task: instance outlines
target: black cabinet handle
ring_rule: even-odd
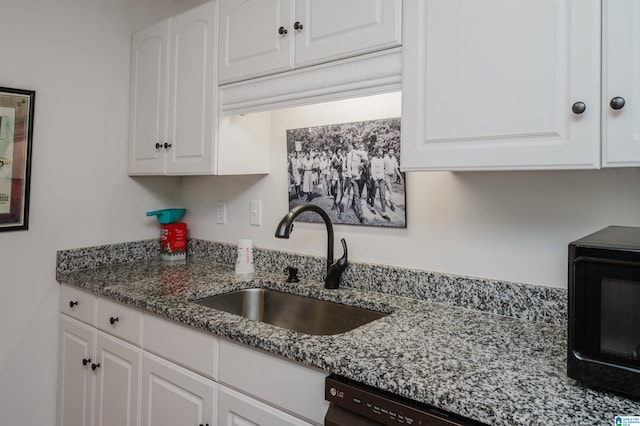
[[[165,142],[164,144],[164,148],[167,149],[171,147],[172,145],[169,143]]]
[[[618,110],[622,109],[625,105],[625,99],[621,97],[615,97],[611,99],[610,103],[610,107],[614,110]]]
[[[111,325],[113,325],[120,320],[119,319],[118,317],[110,317],[109,321]]]
[[[289,32],[288,31],[285,27],[281,26],[280,28],[279,26],[278,33],[281,35],[285,35]]]
[[[586,104],[583,102],[576,102],[572,105],[572,109],[571,107],[573,113],[579,115],[585,112],[586,108]]]
[[[70,301],[69,304],[70,308],[72,308],[77,305],[78,305],[78,301]]]
[[[209,424],[204,425],[202,424],[198,425],[201,426],[209,426]]]
[[[297,20],[294,24],[294,29],[297,30],[302,30],[303,28],[303,24],[302,24],[298,21]]]
[[[155,148],[158,149],[162,148],[162,143],[161,145],[158,141],[157,143],[156,141]]]
[[[85,366],[92,361],[91,360],[90,358],[89,358],[83,358],[82,363]]]
[[[100,367],[100,363],[96,364],[94,363],[90,365],[92,366],[91,367],[94,372],[96,369]]]

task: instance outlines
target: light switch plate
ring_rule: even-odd
[[[226,224],[226,202],[224,201],[218,201],[217,204],[216,219],[216,223],[219,224]]]
[[[256,226],[261,226],[261,201],[251,201],[250,204],[250,224]]]

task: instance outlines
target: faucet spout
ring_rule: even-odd
[[[293,208],[282,218],[277,227],[275,233],[275,238],[289,238],[292,230],[294,220],[301,214],[305,212],[310,211],[317,213],[323,220],[325,224],[327,232],[327,276],[325,280],[325,288],[338,288],[337,284],[340,273],[346,268],[346,259],[343,267],[337,275],[331,268],[334,263],[333,247],[334,245],[334,236],[333,227],[330,219],[326,212],[321,208],[313,204],[303,204]],[[345,250],[346,252],[346,243],[342,239]]]

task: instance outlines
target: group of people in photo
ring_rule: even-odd
[[[368,151],[363,142],[349,142],[345,145],[336,147],[332,152],[328,150],[308,151],[297,150],[290,153],[288,159],[288,166],[290,181],[290,198],[310,202],[318,196],[327,197],[331,200],[331,209],[341,220],[344,213],[352,210],[359,222],[364,223],[365,217],[363,209],[368,208],[372,215],[377,215],[387,221],[391,220],[388,212],[397,210],[394,198],[394,184],[400,184],[403,178],[394,147],[374,146]]]

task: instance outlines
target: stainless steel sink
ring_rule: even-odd
[[[331,335],[346,332],[388,315],[389,314],[317,299],[264,288],[251,288],[208,297],[193,302],[212,308],[281,327],[287,329],[311,335]]]

